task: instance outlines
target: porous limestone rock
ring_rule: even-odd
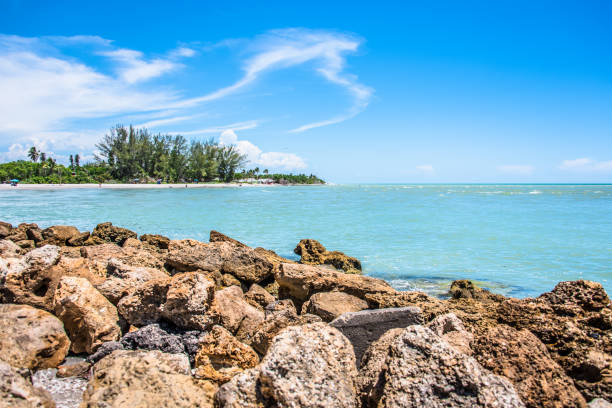
[[[119,319],[116,308],[85,279],[77,277],[62,277],[55,292],[54,303],[55,314],[61,319],[72,342],[71,349],[74,353],[93,353],[103,342],[118,340],[121,333],[118,323]]]
[[[195,357],[196,376],[200,378],[209,380],[219,384],[227,383],[232,377],[246,369],[254,367],[259,363],[259,357],[252,348],[236,339],[231,333],[221,326],[216,325],[205,335],[200,340],[199,349]]]
[[[218,271],[231,274],[241,281],[252,283],[257,283],[272,277],[274,273],[274,265],[261,255],[251,248],[223,241],[221,242],[203,243],[193,240],[183,240],[179,241],[171,241],[169,245],[169,251],[166,261],[167,265],[178,271],[193,271],[197,270],[210,271]]]
[[[426,325],[427,327],[445,340],[459,352],[469,355],[473,355],[472,345],[474,338],[473,334],[466,330],[461,320],[453,313],[448,313],[437,317]]]
[[[294,253],[301,256],[300,262],[303,264],[316,265],[330,265],[339,270],[341,270],[347,273],[361,273],[361,264],[359,260],[353,257],[348,256],[341,252],[337,251],[329,251],[318,241],[311,239],[303,239],[298,244],[294,250]]]
[[[243,244],[243,243],[215,230],[211,230],[210,233],[209,238],[209,242],[228,242],[241,247],[247,247],[247,245]]]
[[[18,368],[39,369],[58,366],[67,355],[70,345],[70,340],[66,334],[62,323],[59,319],[47,312],[27,305],[0,304],[0,359]]]
[[[152,324],[143,327],[135,331],[126,334],[121,340],[122,349],[135,350],[158,350],[167,353],[176,354],[185,352],[185,348],[181,336],[177,334],[170,333],[162,329],[159,324]]]
[[[175,275],[171,278],[162,312],[162,316],[169,321],[180,327],[187,329],[205,330],[212,325],[211,317],[208,313],[213,299],[215,283],[203,274],[196,272],[189,272]]]
[[[244,299],[244,295],[240,287],[236,286],[232,286],[215,292],[214,297],[209,314],[213,319],[232,333],[240,340],[249,344],[252,337],[261,324],[264,320],[264,313],[260,310],[252,306]]]
[[[92,242],[99,243],[103,243],[105,242],[114,243],[118,245],[122,245],[126,239],[131,238],[138,238],[136,233],[125,228],[113,226],[111,222],[106,222],[97,225],[94,229],[92,233],[90,238]]]
[[[279,285],[279,294],[281,298],[285,297],[289,297],[297,301],[305,301],[317,292],[321,292],[338,291],[347,293],[362,299],[368,294],[383,293],[392,294],[396,292],[389,284],[382,280],[364,276],[344,273],[331,270],[327,268],[307,265],[283,263],[275,276],[275,278]]]
[[[527,330],[516,330],[503,324],[492,328],[485,335],[478,338],[474,345],[474,356],[482,366],[499,375],[503,375],[511,381],[520,397],[527,407],[586,407],[586,401],[575,387],[573,382],[562,369],[551,357],[546,348],[537,337]]]
[[[56,225],[42,230],[42,237],[43,239],[39,245],[41,246],[46,245],[52,245],[63,246],[67,245],[68,241],[81,235],[80,231],[76,227],[72,226]]]
[[[269,304],[277,300],[271,294],[258,284],[253,284],[245,294],[245,300],[255,307],[259,307],[264,308]]]
[[[345,313],[331,322],[330,325],[340,330],[350,341],[353,347],[357,361],[360,361],[363,354],[371,343],[375,341],[386,332],[391,329],[398,328],[403,328],[412,325],[422,324],[423,320],[422,314],[420,309],[416,307],[404,307],[402,308],[393,308],[374,310],[367,310]]]
[[[500,407],[525,407],[509,380],[496,375],[481,367],[475,359],[457,351],[445,341],[427,328],[419,325],[414,325],[406,328],[393,330],[371,345],[363,358],[357,385],[360,399],[364,407]]]
[[[2,221],[0,221],[0,239],[3,239],[10,235],[12,228],[13,230],[12,224]]]
[[[367,302],[361,299],[346,293],[334,291],[335,292],[320,292],[313,295],[302,307],[302,314],[309,313],[320,316],[324,321],[329,322],[341,315],[350,312],[357,312],[368,308]]]
[[[156,234],[142,234],[139,239],[143,242],[160,249],[167,250],[170,242],[169,238],[162,235]]]
[[[114,258],[110,258],[107,264],[107,279],[99,284],[95,285],[100,292],[115,305],[132,290],[139,286],[145,282],[155,279],[165,279],[169,277],[165,271],[153,268],[133,266],[124,263]]]
[[[27,379],[23,377],[10,365],[0,361],[0,407],[5,408],[55,408],[56,406],[51,397],[47,392],[39,388],[34,387]]]
[[[169,354],[156,351],[134,351],[118,350],[107,356],[94,365],[91,379],[83,395],[82,408],[158,407],[171,408],[212,408],[214,394],[217,388],[209,382],[201,382],[191,377],[189,362],[185,354]]]
[[[287,299],[270,303],[265,310],[265,319],[257,329],[249,344],[262,355],[265,355],[274,337],[282,330],[288,327],[320,322],[321,318],[315,315],[307,314],[298,315],[292,300]]]
[[[356,407],[354,380],[357,374],[355,366],[355,358],[348,340],[336,329],[324,323],[315,323],[306,325],[286,328],[275,337],[267,354],[259,365],[234,377],[220,388],[217,394],[217,401],[220,407],[257,407],[268,406],[291,407]]]
[[[19,258],[24,252],[21,248],[12,241],[2,239],[0,242],[0,257],[5,258]]]
[[[158,269],[164,269],[164,256],[156,251],[145,247],[140,248],[128,247],[124,248],[115,244],[109,243],[105,243],[97,245],[87,246],[80,248],[82,256],[100,264],[102,269],[106,269],[109,259],[115,259],[127,265],[139,267],[146,267]]]
[[[161,279],[153,279],[143,283],[120,300],[117,305],[117,309],[123,318],[130,324],[139,327],[155,323],[162,317],[162,307],[166,300],[166,296],[170,285],[170,277]]]

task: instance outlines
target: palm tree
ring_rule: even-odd
[[[74,158],[72,154],[69,157],[70,164],[70,168],[73,169],[74,167]]]
[[[40,153],[39,152],[36,148],[37,147],[32,146],[29,150],[28,152],[28,156],[31,160],[33,162],[37,162]]]
[[[43,163],[46,161],[46,153],[42,152],[40,152],[39,156],[40,158],[40,162]]]
[[[77,168],[81,167],[80,166],[80,158],[79,154],[76,154],[74,158],[74,161]]]

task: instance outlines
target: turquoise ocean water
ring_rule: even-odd
[[[294,258],[293,249],[301,238],[315,238],[331,250],[339,250],[362,260],[365,274],[386,279],[399,290],[420,289],[436,295],[445,292],[452,280],[465,278],[475,280],[496,292],[515,297],[534,296],[552,289],[558,281],[580,279],[598,280],[612,294],[612,185],[339,185],[333,186],[191,189],[162,189],[140,190],[100,189],[39,191],[27,190],[0,191],[0,219],[11,223],[34,222],[44,227],[56,224],[74,225],[83,230],[90,230],[98,223],[106,221],[129,228],[139,233],[159,233],[174,238],[193,238],[206,241],[210,230],[216,229],[250,245],[269,248],[284,256]]]

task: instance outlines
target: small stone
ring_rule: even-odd
[[[329,322],[341,315],[350,312],[357,312],[368,308],[367,302],[354,296],[341,292],[319,292],[310,297],[310,299],[302,306],[302,313],[310,313],[320,316],[324,321]]]

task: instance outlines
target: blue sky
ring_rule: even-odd
[[[612,182],[612,3],[575,1],[351,2],[215,2],[103,2],[0,0],[0,160],[23,159],[25,150],[34,144],[63,161],[73,152],[91,158],[96,143],[111,126],[118,124],[145,125],[155,132],[171,133],[199,139],[214,137],[226,143],[236,143],[256,167],[317,174],[332,182]]]

